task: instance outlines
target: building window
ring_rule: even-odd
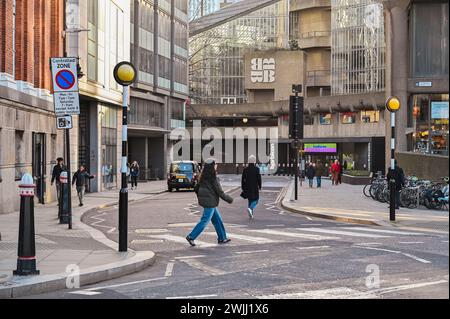
[[[323,113],[319,115],[320,125],[331,125],[332,115],[331,113]]]
[[[117,133],[118,110],[114,107],[106,106],[102,105],[100,109],[102,131],[102,165],[103,187],[107,189],[110,188],[115,187],[117,180],[117,141],[118,143]]]
[[[115,65],[123,60],[124,56],[124,27],[123,29],[124,21],[124,14],[121,9],[111,2],[110,13],[110,23],[109,38],[110,48],[109,52],[110,60],[110,70],[114,69]],[[110,78],[110,87],[113,89],[118,90],[119,86],[112,76]]]
[[[410,137],[410,151],[429,154],[444,155],[448,156],[449,112],[449,95],[445,94],[423,95],[414,95],[411,97],[408,112],[413,129],[413,133]]]
[[[314,117],[313,115],[305,114],[304,117],[304,125],[314,125]]]
[[[411,74],[416,77],[437,76],[448,76],[449,70],[449,7],[448,3],[414,3],[412,6],[410,24],[412,42],[410,40],[411,64]]]
[[[378,111],[362,111],[361,114],[361,122],[364,123],[375,123],[379,122],[380,114],[380,112]]]
[[[129,124],[133,125],[141,125],[151,127],[163,127],[163,106],[159,103],[152,101],[141,99],[135,98],[131,98],[131,104],[129,114]]]
[[[343,112],[345,113],[340,113],[341,123],[344,124],[354,124],[356,121],[356,113],[354,112]]]
[[[98,53],[97,55],[98,48],[97,44],[98,32],[97,28],[98,24],[98,0],[88,0],[88,30],[89,28],[88,37],[88,56],[87,60],[88,66],[88,72],[87,70],[88,79],[93,81],[97,81],[98,77],[97,76],[97,65],[98,67],[97,59]]]

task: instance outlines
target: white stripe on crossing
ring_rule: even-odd
[[[173,242],[180,243],[184,243],[188,244],[185,238],[183,237],[166,234],[162,235],[149,235],[148,237],[152,238],[161,239]],[[202,247],[213,247],[217,246],[216,244],[212,244],[196,240],[195,243],[197,246]]]
[[[390,236],[371,234],[358,233],[356,232],[344,231],[328,229],[312,228],[299,228],[298,230],[313,232],[323,233],[328,234],[341,235],[355,237],[377,238],[389,238]]]
[[[249,230],[249,231],[266,234],[280,236],[284,236],[288,237],[299,238],[315,240],[323,240],[340,239],[337,237],[332,237],[317,235],[307,234],[297,233],[282,231],[267,229],[263,229],[259,230]]]
[[[263,244],[274,243],[278,242],[278,241],[266,238],[260,237],[255,237],[238,234],[231,233],[227,233],[227,237],[241,240],[259,244]],[[216,233],[214,232],[206,232],[203,234],[208,235],[216,235]]]
[[[184,259],[183,262],[192,267],[207,273],[213,276],[225,275],[227,272],[207,265],[203,263],[198,260],[192,259]]]
[[[344,229],[353,230],[364,231],[368,232],[383,233],[391,234],[406,235],[424,235],[424,234],[412,232],[398,231],[387,230],[381,229],[376,229],[364,227],[343,227]]]
[[[169,277],[172,276],[174,264],[174,262],[169,262],[167,265],[167,267],[165,273],[165,277]]]
[[[306,250],[319,249],[323,249],[330,248],[330,246],[311,246],[309,247],[296,247],[296,249],[301,250]]]

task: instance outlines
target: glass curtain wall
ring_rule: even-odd
[[[332,47],[331,51],[332,61],[332,94],[336,95],[357,94],[384,91],[385,87],[385,72],[386,66],[383,7],[381,0],[332,0]]]
[[[244,84],[245,80],[244,69],[244,54],[249,51],[260,50],[266,50],[276,48],[286,48],[288,40],[288,1],[283,0],[276,3],[201,33],[191,38],[190,43],[190,86],[192,103],[201,104],[223,104],[230,100],[234,103],[245,103],[247,99]]]

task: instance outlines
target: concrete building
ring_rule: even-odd
[[[167,136],[173,128],[185,127],[185,106],[188,96],[188,8],[186,0],[164,1],[133,0],[131,4],[131,43],[131,60],[137,68],[137,80],[131,91],[131,103],[129,117],[129,153],[130,161],[139,161],[141,180],[158,179],[164,179],[166,175],[172,143]]]
[[[55,159],[63,153],[63,133],[57,130],[51,91],[51,80],[49,58],[53,56],[63,56],[63,0],[5,0],[0,3],[0,214],[12,212],[19,209],[18,185],[23,173],[30,173],[35,178],[36,188],[36,201],[43,204],[53,200],[56,196],[54,187],[50,187],[51,172]]]
[[[82,164],[93,174],[97,177],[90,181],[88,189],[91,193],[117,187],[120,183],[121,134],[122,116],[122,87],[115,82],[112,74],[114,67],[118,62],[130,60],[130,0],[66,0],[66,56],[79,57],[79,63],[84,76],[79,80],[80,96],[80,116],[73,116],[74,127],[71,131],[71,156],[73,169]]]

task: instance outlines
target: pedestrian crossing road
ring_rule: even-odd
[[[221,201],[219,208],[231,243],[219,246],[214,228],[210,224],[196,241],[197,247],[190,247],[185,238],[201,217],[202,209],[197,206],[195,193],[186,191],[161,194],[142,202],[132,203],[129,210],[129,246],[135,250],[153,250],[157,256],[155,264],[144,271],[104,283],[82,288],[77,291],[62,291],[51,297],[66,298],[163,298],[175,299],[184,298],[341,298],[448,298],[448,235],[406,230],[401,228],[358,225],[311,218],[284,211],[278,206],[289,177],[265,177],[263,181],[263,192],[253,220],[248,219],[246,209],[247,201],[239,197],[239,177],[230,176],[225,179],[227,192],[236,199],[231,206]],[[111,208],[86,214],[82,221],[102,231],[110,239],[117,241],[117,209]]]

